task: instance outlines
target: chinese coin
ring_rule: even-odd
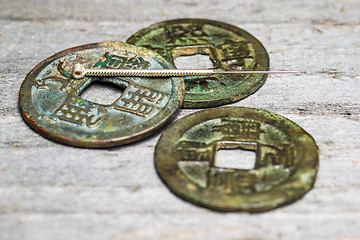
[[[237,211],[258,212],[272,209],[292,202],[300,198],[311,189],[314,183],[318,168],[318,148],[313,138],[305,131],[295,123],[281,116],[264,110],[236,107],[227,107],[204,110],[187,116],[177,121],[164,131],[156,146],[155,155],[155,165],[160,177],[170,190],[183,199],[204,207],[220,211]],[[252,169],[247,169],[223,167],[217,163],[216,152],[222,149],[238,149],[254,152],[255,163]]]
[[[72,74],[73,67],[77,62],[88,68],[123,69],[161,69],[173,67],[162,57],[153,51],[116,41],[85,45],[65,50],[50,57],[38,64],[26,77],[21,87],[19,99],[20,108],[22,115],[26,121],[35,131],[48,138],[57,142],[80,147],[98,148],[115,146],[139,140],[155,132],[171,118],[181,106],[184,94],[184,86],[183,79],[178,77],[166,78],[122,77],[87,77],[80,79],[73,79]],[[83,90],[95,82],[108,82],[124,89],[121,95],[113,103],[105,105],[86,100],[80,96]]]
[[[215,69],[226,71],[262,71],[269,70],[269,56],[262,44],[254,37],[247,32],[234,26],[221,22],[202,19],[180,19],[162,22],[150,26],[132,35],[126,42],[138,46],[142,46],[157,52],[175,66],[174,61],[177,57],[201,54],[202,55],[208,55],[213,64]],[[217,106],[234,102],[246,97],[258,90],[264,83],[268,74],[217,74],[210,76],[184,77],[185,83],[185,96],[183,108],[200,108]]]

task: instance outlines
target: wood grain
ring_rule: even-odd
[[[0,194],[0,240],[85,239],[245,239],[360,239],[360,72],[359,68],[360,50],[360,2],[356,0],[284,1],[280,0],[256,1],[173,1],[169,0],[147,1],[90,1],[0,0]],[[265,109],[287,117],[300,125],[314,137],[320,149],[320,167],[315,187],[302,199],[290,205],[263,214],[231,213],[223,214],[204,209],[183,201],[171,193],[159,179],[153,165],[153,152],[160,133],[137,143],[121,147],[99,150],[73,148],[55,143],[40,136],[29,128],[22,119],[18,110],[18,91],[27,73],[39,62],[58,51],[71,47],[88,43],[112,40],[126,41],[129,36],[142,28],[159,21],[185,17],[205,18],[227,22],[247,30],[261,41],[270,54],[271,70],[301,70],[309,73],[301,75],[272,75],[256,93],[243,100],[232,105]],[[186,115],[197,110],[180,110],[177,119]]]

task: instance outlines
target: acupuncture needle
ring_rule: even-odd
[[[82,65],[78,63],[74,65],[73,70],[73,77],[76,79],[80,79],[86,77],[119,77],[123,76],[132,77],[176,77],[197,76],[201,76],[219,74],[284,74],[286,73],[299,74],[302,72],[296,71],[222,71],[206,69],[143,69],[87,69]]]

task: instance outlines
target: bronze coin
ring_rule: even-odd
[[[71,76],[73,65],[80,63],[88,68],[100,68],[115,69],[119,68],[142,69],[154,69],[173,68],[168,62],[158,54],[150,50],[116,41],[84,45],[62,51],[39,63],[26,77],[21,87],[19,99],[20,109],[23,117],[34,130],[46,137],[57,142],[80,147],[98,148],[116,146],[139,140],[155,132],[169,120],[181,106],[184,94],[184,83],[182,78],[176,77],[168,78],[102,77],[86,77],[82,79],[75,79]],[[121,95],[112,103],[108,105],[101,104],[83,99],[80,95],[83,90],[95,82],[106,82],[114,84],[124,89]]]
[[[227,107],[204,110],[187,116],[177,121],[164,131],[156,146],[155,155],[155,164],[159,175],[170,190],[183,199],[204,207],[220,211],[239,211],[258,212],[272,209],[292,202],[300,198],[311,189],[314,183],[318,168],[318,148],[313,138],[304,130],[293,122],[281,116],[264,110],[236,107]],[[255,164],[253,169],[244,169],[218,166],[216,156],[216,152],[221,149],[240,149],[254,152]]]
[[[132,35],[126,42],[138,46],[142,46],[157,52],[175,66],[174,60],[178,57],[183,56],[187,56],[199,54],[204,55],[208,55],[213,64],[215,69],[227,71],[239,71],[243,70],[254,71],[269,70],[269,56],[262,44],[257,39],[247,32],[235,26],[220,22],[203,19],[179,19],[177,20],[167,21],[154,24]],[[200,108],[217,106],[234,102],[246,97],[258,90],[264,83],[268,74],[217,74],[210,76],[198,76],[184,77],[185,83],[185,96],[183,108]]]

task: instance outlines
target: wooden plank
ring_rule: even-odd
[[[260,1],[151,1],[74,1],[56,0],[49,3],[43,0],[20,1],[1,1],[0,16],[0,114],[0,239],[7,239],[169,239],[360,239],[360,134],[360,72],[359,68],[360,46],[360,3],[356,0],[334,1],[282,1],[278,0]],[[126,40],[131,34],[155,22],[180,17],[199,17],[224,21],[247,30],[259,39],[270,53],[272,70],[302,70],[310,73],[302,75],[271,75],[264,86],[251,96],[232,105],[265,109],[287,117],[300,125],[314,137],[320,149],[320,167],[315,187],[302,199],[290,205],[263,214],[232,213],[220,214],[188,203],[174,196],[158,178],[153,163],[154,148],[161,133],[134,144],[110,149],[97,150],[74,148],[58,144],[41,137],[24,123],[18,110],[18,92],[25,76],[36,64],[54,53],[67,48],[88,43],[110,40]],[[198,110],[181,110],[176,118],[178,119]]]

